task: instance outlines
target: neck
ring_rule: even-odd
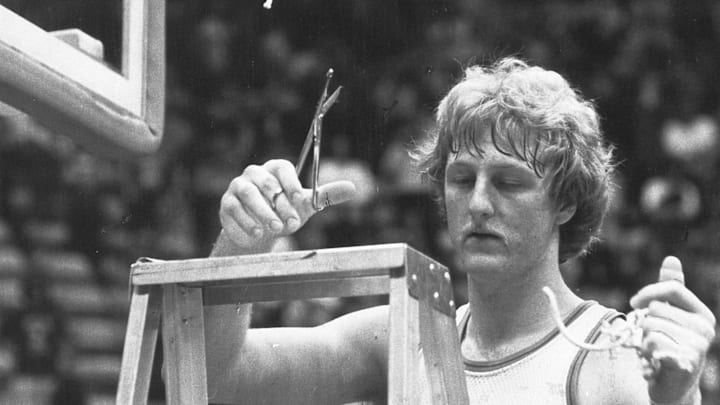
[[[466,338],[462,345],[471,353],[469,357],[484,360],[496,359],[518,351],[538,341],[555,327],[551,314],[550,306],[542,290],[543,285],[550,287],[556,295],[562,317],[567,315],[583,301],[571,291],[564,282],[557,263],[543,268],[529,269],[523,273],[525,277],[499,280],[495,277],[468,277],[468,290],[471,316]]]

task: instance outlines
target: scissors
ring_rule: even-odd
[[[320,211],[331,205],[329,200],[322,204],[319,203],[318,183],[319,171],[320,149],[322,133],[322,120],[327,112],[337,100],[342,86],[340,86],[328,97],[328,88],[334,72],[331,67],[326,74],[326,79],[322,93],[316,109],[296,166],[296,174],[300,174],[304,166],[312,145],[313,152],[312,175],[311,179],[312,195],[312,205],[315,210]]]

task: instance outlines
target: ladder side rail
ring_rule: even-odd
[[[155,349],[157,342],[158,330],[160,325],[161,311],[160,286],[134,286],[132,292],[125,340],[124,344],[118,388],[116,395],[116,404],[137,404],[142,405],[146,404],[149,390]]]
[[[456,313],[450,274],[446,267],[415,251],[408,251],[408,285],[410,295],[419,301],[419,328],[420,340],[433,403],[447,405],[464,405],[469,403],[463,364],[461,357],[459,335],[456,324]]]
[[[420,375],[418,366],[420,365],[420,341],[418,327],[418,301],[409,295],[405,267],[402,272],[392,272],[390,280],[389,307],[388,368],[388,405],[410,405],[419,403],[420,399],[419,382]]]
[[[193,404],[208,404],[205,348],[204,323],[202,299],[202,290],[198,288],[189,288],[173,284],[163,286],[163,349],[164,357],[166,398],[168,405]]]

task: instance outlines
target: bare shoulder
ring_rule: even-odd
[[[592,351],[587,353],[587,357],[582,365],[578,379],[577,395],[578,403],[582,405],[588,405],[615,404],[622,405],[649,404],[647,381],[642,376],[641,364],[635,350],[626,348],[619,348],[609,351]],[[623,319],[617,319],[611,326],[619,328],[623,327],[627,322]],[[607,337],[601,336],[597,343],[607,342]]]

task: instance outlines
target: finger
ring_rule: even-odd
[[[664,260],[661,266],[659,273],[659,281],[676,281],[684,285],[685,283],[683,270],[682,265],[680,261],[677,257],[671,256],[667,256]]]
[[[648,306],[649,310],[647,314],[647,318],[660,318],[666,320],[698,334],[708,340],[714,339],[715,332],[714,327],[708,320],[697,314],[688,312],[664,302],[656,301],[652,301]]]
[[[275,233],[282,231],[284,225],[271,207],[267,199],[260,191],[256,184],[245,180],[241,181],[233,181],[227,191],[240,201],[245,212],[255,219],[259,224],[263,224],[265,229]]]
[[[644,287],[634,296],[630,300],[630,305],[635,309],[645,308],[653,301],[664,301],[679,308],[699,315],[714,324],[714,316],[712,312],[699,298],[688,289],[679,283],[672,281],[665,281],[652,284]]]
[[[639,350],[640,354],[643,358],[647,359],[650,364],[649,368],[653,371],[648,370],[646,377],[656,377],[661,367],[668,366],[672,368],[676,368],[677,364],[668,364],[668,353],[678,353],[679,346],[676,340],[672,337],[661,331],[653,331],[646,332],[646,335]],[[660,357],[664,357],[664,362],[660,362]]]
[[[277,178],[264,167],[254,165],[250,165],[243,171],[243,177],[248,181],[255,185],[255,186],[269,203],[273,203],[278,194],[283,192],[281,185]]]
[[[689,374],[701,364],[704,351],[701,344],[693,341],[692,337],[683,337],[673,336],[674,331],[668,331],[661,328],[647,331],[640,352],[642,356],[654,362],[659,362],[660,370],[656,370],[662,372],[664,368],[668,367],[672,370],[683,370]]]
[[[262,236],[262,231],[258,230],[261,228],[251,228],[254,230],[250,232],[245,231],[237,222],[232,219],[228,218],[221,218],[221,222],[223,229],[230,240],[239,246],[245,246],[245,242],[249,240],[256,240]]]
[[[231,240],[237,244],[241,244],[243,237],[248,238],[260,238],[263,234],[262,225],[258,224],[254,219],[247,214],[238,200],[234,196],[225,194],[222,199],[221,203],[220,222]]]
[[[652,353],[658,351],[667,351],[676,350],[679,346],[677,339],[671,336],[667,332],[657,329],[648,329],[644,331],[644,337],[640,349],[641,354],[645,357],[650,358],[652,357]]]
[[[274,209],[284,224],[287,231],[292,232],[296,231],[302,224],[301,217],[293,203],[301,203],[302,199],[302,186],[293,165],[289,161],[277,159],[266,162],[264,166],[277,180],[282,188],[282,192],[276,195],[272,201]]]
[[[646,317],[640,324],[645,336],[643,345],[650,349],[657,350],[674,350],[680,347],[691,348],[700,351],[706,350],[710,343],[706,339],[695,332],[664,318]]]
[[[288,160],[270,160],[264,165],[270,173],[274,175],[283,191],[291,202],[297,202],[301,201],[303,188],[293,165]]]
[[[287,232],[291,233],[297,231],[302,224],[300,215],[285,193],[281,193],[276,196],[274,202],[276,215],[281,219]]]

